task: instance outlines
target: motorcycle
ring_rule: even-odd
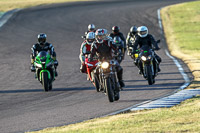
[[[115,66],[117,62],[116,60],[102,60],[104,61],[99,61],[99,63],[97,67],[99,78],[99,85],[100,91],[104,92],[108,97],[109,102],[113,102],[119,100],[120,96],[119,91],[120,91],[119,82],[118,84],[117,74],[115,68],[116,70]]]
[[[52,90],[52,84],[55,79],[55,73],[54,62],[49,53],[45,51],[40,51],[42,52],[39,52],[34,63],[34,65],[36,69],[36,77],[38,81],[41,81],[39,82],[43,85],[44,91],[48,92],[46,91]]]
[[[156,58],[155,59],[155,55],[154,50],[149,47],[150,46],[145,45],[144,46],[140,48],[139,58],[138,56],[139,62],[140,70],[143,75],[143,76],[147,81],[148,79],[148,84],[151,85],[155,83],[155,78],[158,74],[158,66],[159,64]]]
[[[90,61],[89,62],[87,57],[86,56],[85,61],[87,72],[89,79],[92,83],[96,89],[97,92],[101,91],[99,89],[99,82],[97,74],[95,72],[95,68],[96,68],[98,64],[98,60]]]

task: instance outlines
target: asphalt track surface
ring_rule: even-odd
[[[169,0],[165,1],[161,0],[133,0],[131,1],[113,2],[109,1],[62,4],[51,5],[47,6],[41,6],[22,10],[14,14],[4,26],[0,28],[0,106],[0,132],[4,133],[11,132],[22,132],[36,130],[43,128],[69,124],[78,122],[105,115],[131,106],[145,101],[163,96],[172,92],[183,84],[184,80],[171,59],[165,55],[164,49],[166,48],[165,40],[160,43],[161,50],[157,52],[162,57],[161,70],[162,70],[156,78],[156,85],[149,86],[146,80],[140,75],[138,75],[138,69],[134,66],[130,57],[126,56],[122,64],[124,71],[124,78],[126,86],[120,94],[121,97],[119,101],[110,104],[107,97],[102,93],[97,93],[91,83],[86,80],[86,75],[79,72],[80,62],[78,57],[80,46],[82,42],[81,36],[87,29],[88,23],[94,23],[97,28],[107,28],[111,33],[111,27],[117,25],[121,27],[121,31],[126,35],[132,25],[140,26],[145,24],[149,29],[149,33],[153,34],[156,39],[163,39],[163,36],[161,35],[157,17],[157,10],[161,7],[176,3],[183,2],[183,0]],[[34,74],[30,72],[29,68],[30,64],[30,49],[37,40],[37,33],[45,32],[48,36],[48,41],[52,43],[55,47],[59,64],[58,70],[59,76],[53,84],[53,91],[49,92],[44,92],[40,83],[34,79]],[[192,78],[191,74],[187,67],[181,62],[186,73]]]

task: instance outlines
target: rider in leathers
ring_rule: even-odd
[[[119,36],[124,43],[124,47],[123,56],[123,59],[125,55],[124,55],[126,51],[126,40],[123,34],[119,31],[120,29],[120,27],[118,26],[113,26],[112,29],[112,34],[111,32],[109,36],[113,38],[111,39],[114,39],[114,37]]]
[[[40,33],[38,36],[38,43],[34,44],[31,49],[32,50],[31,57],[31,71],[34,72],[35,72],[36,69],[35,68],[34,64],[35,58],[39,52],[43,51],[47,51],[45,52],[49,51],[51,56],[52,56],[53,61],[54,59],[55,72],[55,76],[58,76],[56,69],[58,65],[58,61],[56,59],[56,51],[55,53],[54,48],[52,44],[47,42],[46,41],[47,35],[43,33]]]
[[[151,34],[148,34],[148,28],[145,26],[141,26],[137,28],[138,32],[138,35],[133,45],[133,54],[135,53],[139,45],[139,49],[140,48],[144,45],[148,45],[155,50],[159,50],[161,48],[159,48],[157,43],[154,38]],[[161,60],[162,61],[160,57],[155,53],[155,57],[157,60],[160,65]],[[140,68],[142,68],[141,63],[139,62],[137,63],[139,68],[141,70]],[[158,72],[160,71],[159,64],[158,66]],[[141,75],[141,71],[139,72]],[[153,44],[153,48],[152,46]]]
[[[85,56],[89,54],[91,49],[91,45],[95,39],[95,33],[93,32],[89,32],[86,36],[86,40],[84,40],[84,41],[81,45],[80,53],[79,57],[81,61],[81,65],[80,70],[82,73],[87,73],[86,68],[85,60]]]
[[[126,41],[128,53],[126,54],[129,55],[132,57],[131,53],[133,52],[131,51],[130,47],[132,47],[132,46],[136,39],[137,35],[137,27],[136,26],[132,26],[130,29],[130,31],[127,36]]]
[[[116,59],[119,63],[120,64],[122,62],[123,58],[124,54],[123,56],[124,50],[124,40],[123,42],[119,36],[115,36],[113,40],[113,44],[117,47],[117,55]]]
[[[96,54],[98,56],[99,60],[105,59],[109,59],[110,60],[114,58],[112,55],[115,51],[116,53],[116,49],[115,45],[113,45],[112,41],[108,38],[106,37],[105,32],[108,30],[102,29],[98,29],[95,33],[95,39],[96,39],[93,43],[91,47],[91,53],[90,57],[91,61],[92,59]],[[117,75],[119,82],[120,86],[122,87],[126,86],[125,85],[122,78],[123,74],[123,70],[121,66],[120,67],[119,62],[116,66],[117,70]]]

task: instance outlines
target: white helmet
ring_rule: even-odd
[[[95,33],[93,32],[89,32],[86,36],[86,38],[87,44],[91,45],[95,39]]]
[[[137,31],[138,29],[138,35],[143,38],[147,36],[148,34],[148,28],[145,26],[142,26],[138,27]]]
[[[88,31],[94,31],[95,29],[95,25],[93,24],[89,24],[88,27]]]
[[[107,30],[105,29],[97,29],[95,33],[95,38],[98,43],[103,43],[103,40],[107,39],[106,38]]]

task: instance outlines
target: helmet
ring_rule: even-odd
[[[137,27],[136,26],[132,26],[130,29],[130,33],[133,35],[135,35],[137,32]]]
[[[40,45],[44,45],[46,41],[47,35],[43,33],[39,33],[41,34],[38,34],[38,41]]]
[[[95,29],[95,25],[93,24],[89,24],[88,27],[88,31],[94,31]]]
[[[112,29],[113,33],[116,34],[119,32],[120,28],[121,27],[115,26],[113,26]]]
[[[87,44],[91,45],[93,42],[95,38],[95,33],[93,32],[89,32],[86,36],[86,40]]]
[[[99,43],[103,43],[103,39],[104,40],[106,36],[106,31],[108,30],[102,29],[98,29],[97,31],[96,29],[95,35],[96,41]]]
[[[146,37],[148,33],[148,28],[145,26],[142,26],[138,27],[137,31],[138,29],[138,35],[143,38],[144,37]]]
[[[114,44],[117,46],[121,46],[122,42],[121,38],[119,36],[115,36],[113,39]]]

